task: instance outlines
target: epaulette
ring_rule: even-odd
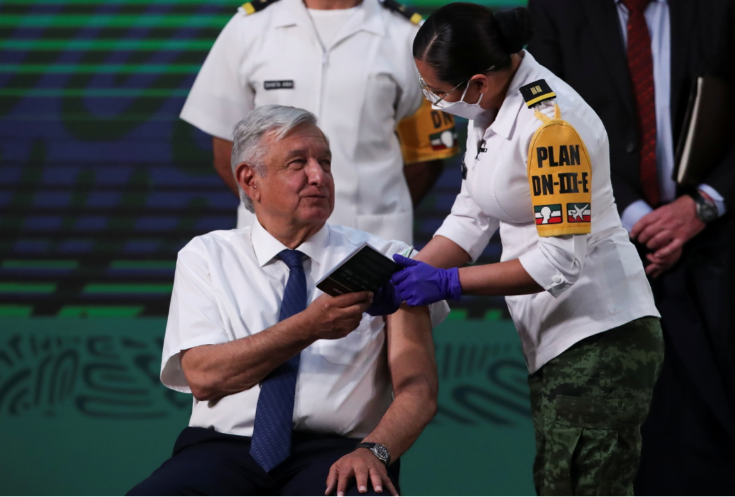
[[[526,103],[529,108],[541,102],[549,99],[556,98],[556,95],[544,79],[540,79],[519,88]]]
[[[418,11],[414,9],[401,4],[395,0],[382,0],[382,6],[394,12],[395,12],[409,20],[412,24],[420,25],[423,20],[422,15]]]
[[[279,0],[252,0],[252,1],[244,3],[241,7],[246,14],[249,15],[260,11],[273,4]]]

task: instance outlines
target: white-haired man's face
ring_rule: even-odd
[[[265,166],[265,176],[260,176],[246,163],[239,164],[236,169],[236,179],[245,192],[252,200],[256,215],[263,226],[269,229],[269,225],[290,226],[295,228],[314,227],[321,227],[330,216],[334,208],[334,183],[331,171],[331,152],[325,136],[317,126],[306,123],[296,127],[280,140],[276,140],[271,133],[264,135],[260,142],[266,151],[263,162]]]

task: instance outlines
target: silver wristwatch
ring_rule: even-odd
[[[390,454],[388,448],[383,445],[376,443],[365,442],[361,442],[358,446],[358,448],[365,448],[370,450],[375,456],[377,458],[386,465],[386,466],[390,464]]]
[[[708,224],[717,219],[719,215],[716,205],[712,201],[708,200],[695,190],[694,192],[690,194],[696,204],[696,215],[701,222]]]

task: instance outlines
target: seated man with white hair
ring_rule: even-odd
[[[432,307],[398,308],[386,286],[375,300],[369,291],[332,297],[317,290],[314,283],[366,241],[387,256],[409,249],[403,242],[384,240],[355,229],[325,224],[335,206],[328,140],[317,126],[315,116],[305,110],[281,106],[257,107],[235,127],[232,167],[244,201],[258,219],[251,227],[211,233],[197,237],[179,252],[163,352],[161,380],[168,388],[194,394],[191,422],[176,441],[172,457],[148,478],[132,489],[128,495],[178,495],[189,494],[270,495],[376,494],[384,491],[397,495],[400,456],[410,447],[437,411],[437,377],[431,331],[432,322],[445,318],[448,308],[443,301]]]

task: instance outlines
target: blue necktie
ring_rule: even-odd
[[[291,438],[296,382],[300,359],[300,354],[298,354],[271,372],[261,383],[261,388],[257,404],[250,454],[267,473],[277,466],[289,456],[291,449]],[[306,309],[306,283],[303,265],[303,254],[295,250],[284,250],[278,256],[289,268],[289,276],[284,294],[279,321],[286,319]]]

